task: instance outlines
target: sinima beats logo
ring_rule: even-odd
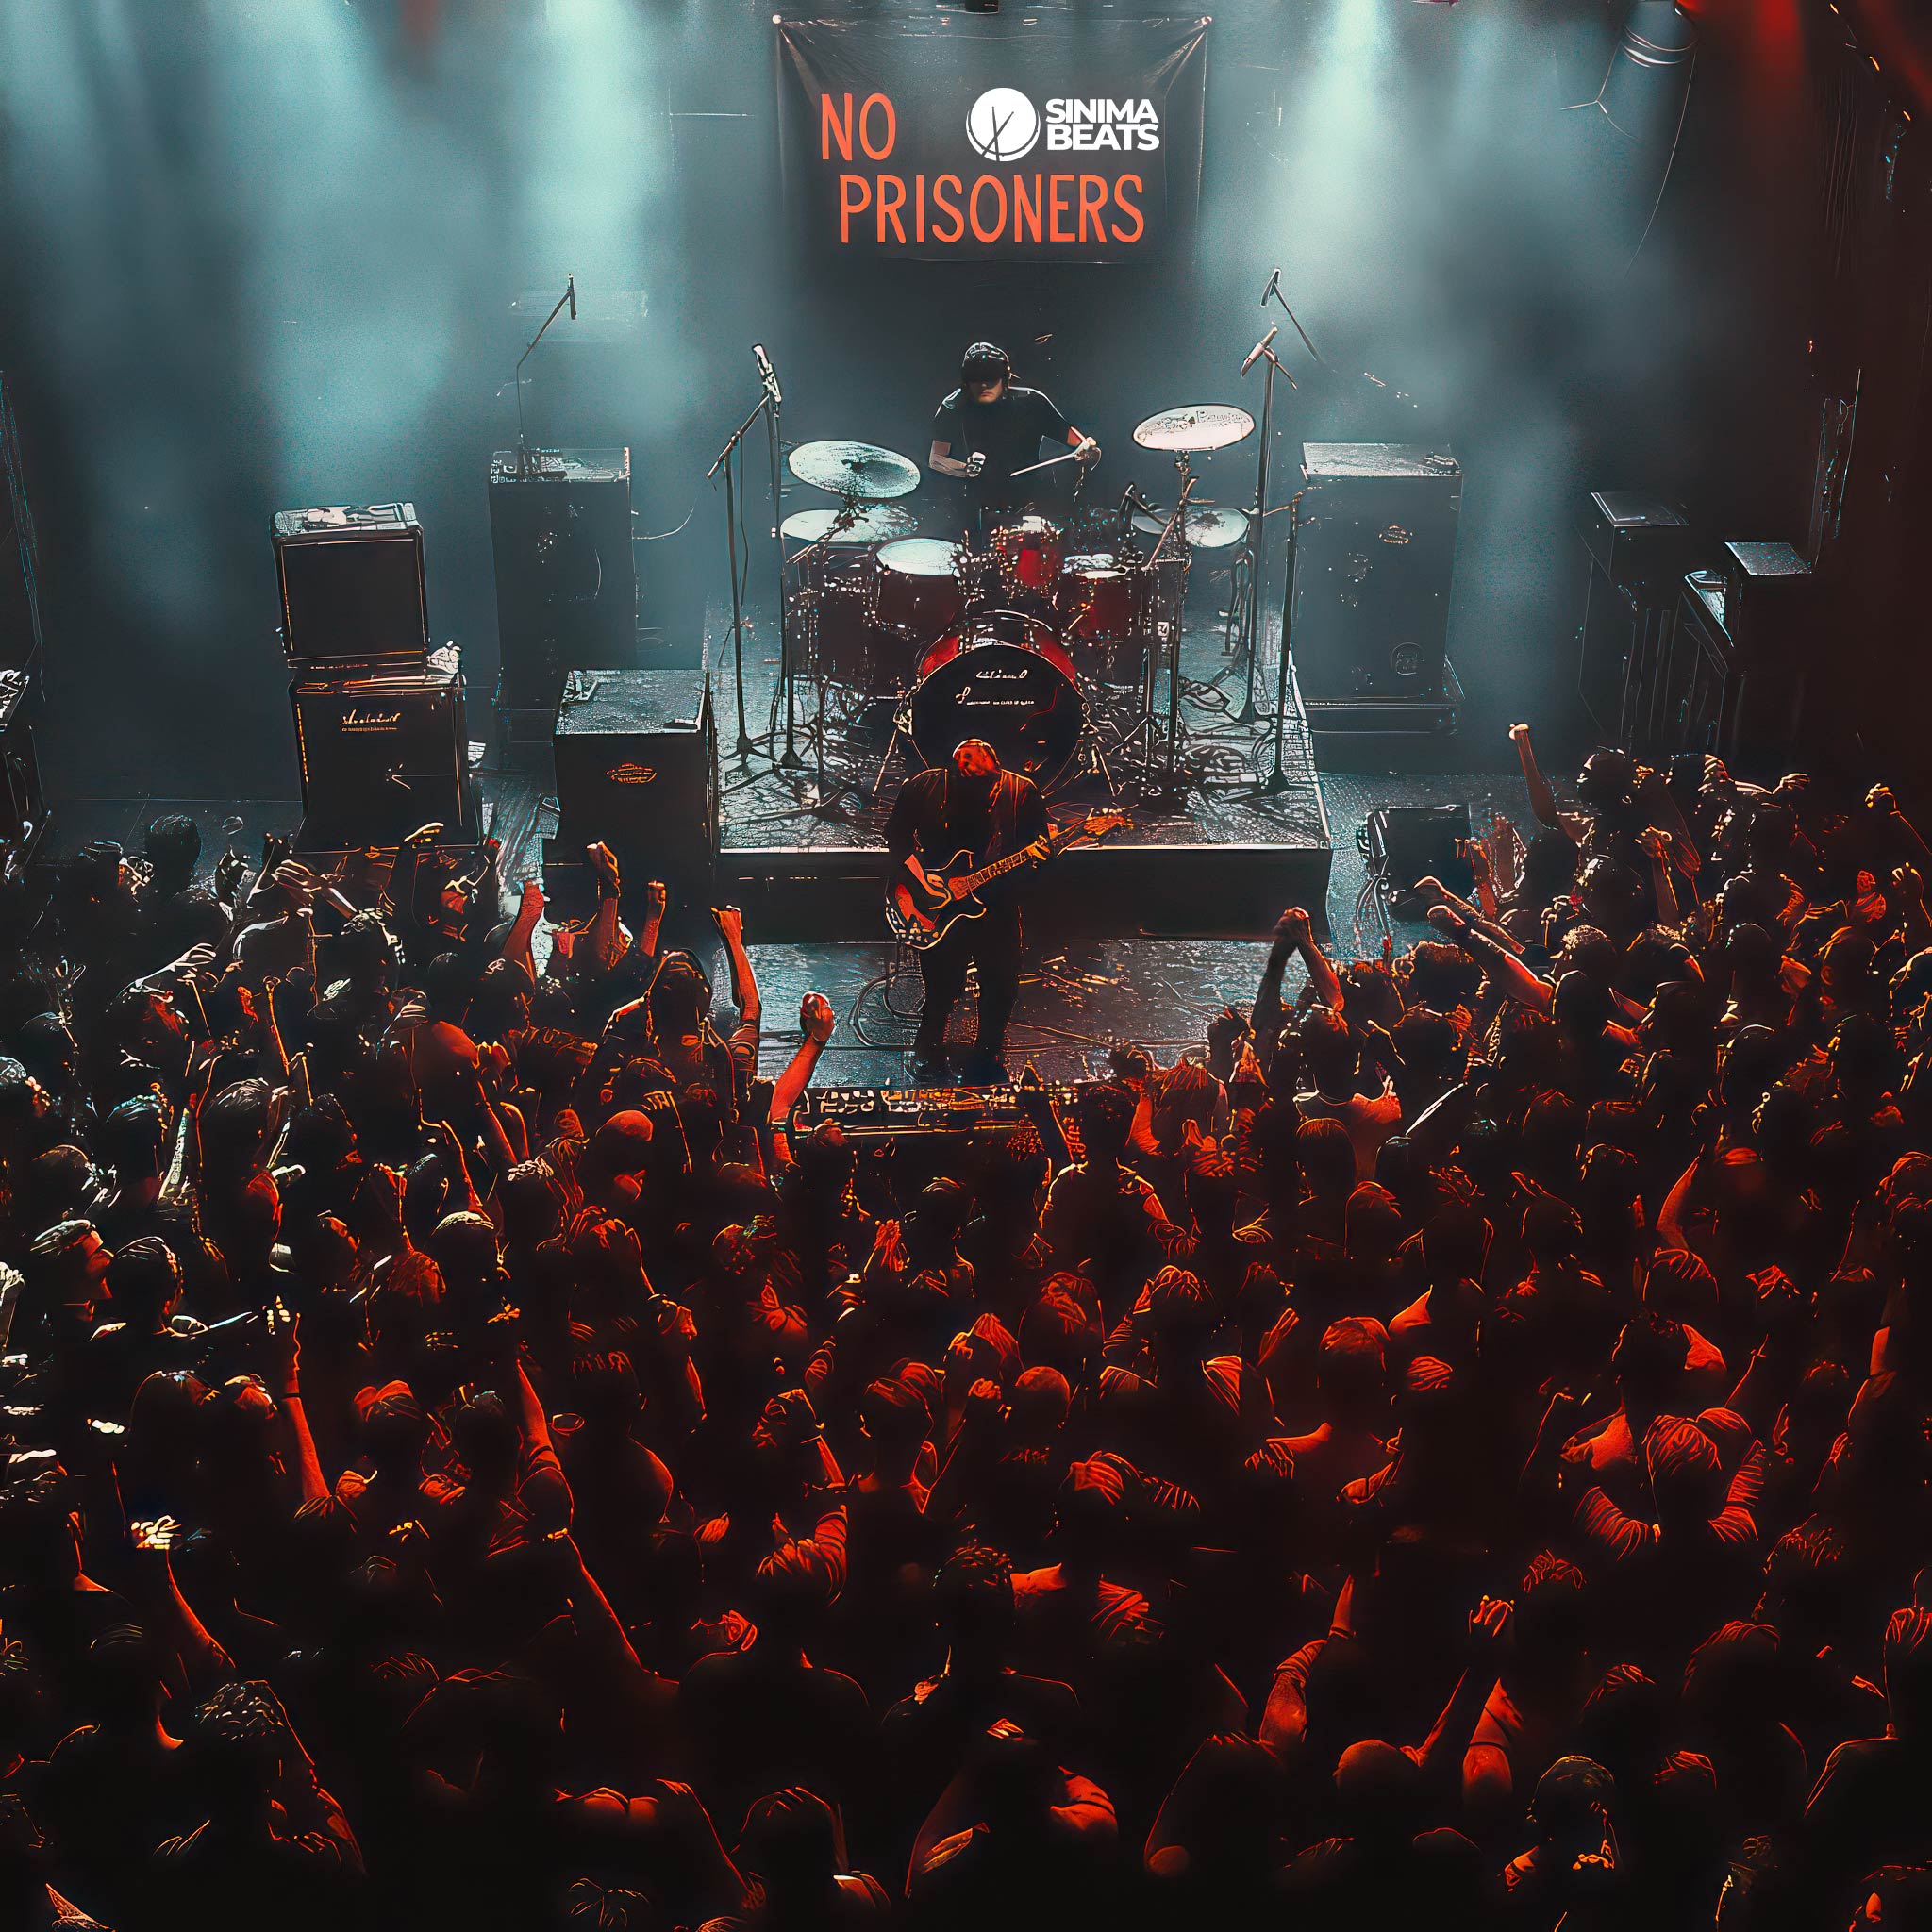
[[[997,163],[1015,162],[1030,153],[1039,142],[1043,124],[1048,151],[1095,152],[1104,150],[1152,152],[1160,146],[1159,119],[1151,100],[1058,97],[1045,101],[1044,118],[1028,96],[1015,89],[996,88],[982,93],[972,106],[965,124],[969,143],[984,159]]]
[[[967,118],[966,129],[969,142],[983,158],[995,162],[1015,162],[1032,150],[1040,136],[1040,116],[1031,99],[1015,89],[996,88],[982,94],[974,104]]]

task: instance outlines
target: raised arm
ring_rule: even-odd
[[[620,918],[620,875],[616,857],[608,845],[597,843],[587,847],[587,857],[596,883],[598,908],[594,921],[585,936],[589,957],[597,971],[608,974],[622,958],[626,944]]]
[[[1544,1013],[1554,1010],[1554,988],[1529,969],[1522,958],[1443,904],[1430,908],[1429,924],[1472,957],[1507,998]]]
[[[533,948],[534,934],[544,911],[544,899],[541,880],[532,878],[525,882],[517,914],[501,950],[502,957],[523,966],[534,983],[537,977]]]
[[[1309,981],[1320,1003],[1337,1011],[1342,1010],[1345,1003],[1343,989],[1338,974],[1314,938],[1311,916],[1305,908],[1291,908],[1284,912],[1276,929],[1278,935],[1285,935],[1303,959]]]
[[[1532,743],[1530,726],[1524,722],[1510,726],[1509,737],[1517,751],[1522,772],[1534,814],[1541,824],[1552,829],[1561,829],[1561,819],[1553,791],[1541,771]]]
[[[829,1002],[816,991],[804,995],[800,1008],[801,1044],[774,1085],[768,1117],[773,1125],[783,1125],[809,1083],[837,1022]]]
[[[742,1025],[755,1028],[761,1024],[761,1005],[754,971],[743,942],[742,912],[735,906],[712,908],[712,916],[726,950],[733,1001],[739,1009]]]

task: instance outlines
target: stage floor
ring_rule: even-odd
[[[1089,940],[1041,937],[1029,949],[1021,1001],[1010,1034],[1009,1064],[1015,1071],[1030,1058],[1048,1080],[1074,1080],[1103,1069],[1110,1042],[1129,1039],[1167,1058],[1203,1040],[1208,1022],[1222,1005],[1251,1002],[1266,953],[1268,933],[1286,898],[1236,938],[1170,939],[1124,936]],[[795,1047],[798,1001],[806,991],[820,990],[832,1001],[841,1023],[821,1064],[821,1084],[908,1085],[908,1051],[919,993],[916,973],[894,974],[894,950],[880,938],[856,942],[783,942],[748,914],[747,930],[765,1008],[764,1071],[780,1069]],[[1373,805],[1469,803],[1479,823],[1500,808],[1527,831],[1531,820],[1520,776],[1510,774],[1326,775],[1322,782],[1328,817],[1342,830],[1326,901],[1310,901],[1308,910],[1324,913],[1338,957],[1374,957],[1380,928],[1351,914],[1366,874],[1351,833]],[[294,798],[239,801],[152,796],[57,800],[50,858],[69,857],[92,839],[111,839],[138,853],[145,825],[163,813],[185,811],[201,824],[208,861],[224,849],[223,822],[238,818],[237,848],[257,855],[266,831],[293,831],[301,815]],[[501,874],[508,902],[526,877],[541,875],[541,838],[556,829],[548,754],[520,753],[520,768],[481,774],[487,821],[503,843]],[[724,985],[716,936],[687,920],[673,936],[711,957],[719,986]],[[971,1039],[971,993],[954,1021],[957,1037]],[[1426,926],[1396,924],[1400,946],[1426,934]],[[1296,966],[1287,989],[1291,999],[1301,979]]]
[[[1079,758],[1047,801],[1056,824],[1084,810],[1122,808],[1132,823],[1100,844],[1075,846],[1056,861],[1051,884],[1033,894],[1041,930],[1084,939],[1127,934],[1204,937],[1252,932],[1291,903],[1318,910],[1326,898],[1332,841],[1306,719],[1291,676],[1278,783],[1272,721],[1236,722],[1245,689],[1224,647],[1223,627],[1197,589],[1181,649],[1181,769],[1197,779],[1166,798],[1138,783],[1127,760],[1103,753],[1104,770],[1083,769]],[[811,724],[820,711],[819,687],[797,681],[792,742],[799,763],[783,765],[776,625],[768,619],[748,621],[744,638],[745,718],[759,745],[741,758],[728,613],[714,606],[706,641],[720,742],[720,895],[745,907],[748,925],[789,941],[862,940],[878,932],[886,822],[898,786],[919,764],[910,747],[893,735],[891,703],[858,704],[834,687],[824,732],[824,788]],[[1083,679],[1083,703],[1120,722],[1134,710],[1132,699]],[[1257,698],[1271,710],[1278,664],[1272,624],[1257,665]],[[1155,708],[1164,725],[1168,693],[1161,684]]]

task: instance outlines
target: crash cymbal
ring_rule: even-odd
[[[887,542],[916,534],[918,521],[909,513],[891,504],[854,504],[845,508],[818,508],[795,512],[781,524],[784,538],[803,543],[824,541],[830,545],[856,546]]]
[[[887,449],[860,441],[826,440],[800,444],[790,455],[789,467],[800,481],[841,495],[869,501],[890,500],[908,494],[919,486],[920,473],[914,462]]]
[[[1205,508],[1187,511],[1184,536],[1190,546],[1196,549],[1211,550],[1233,546],[1241,541],[1246,533],[1248,519],[1246,513],[1232,508]],[[1132,520],[1136,531],[1147,537],[1158,537],[1167,526],[1164,519],[1144,513],[1136,513]]]
[[[1240,442],[1254,430],[1254,420],[1246,411],[1229,405],[1195,405],[1161,412],[1141,422],[1133,432],[1135,441],[1142,446],[1158,450],[1201,452],[1216,450]]]

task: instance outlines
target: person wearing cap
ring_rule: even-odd
[[[1010,360],[1003,347],[981,341],[966,349],[960,366],[960,385],[943,399],[936,410],[927,467],[962,484],[973,535],[984,534],[993,517],[1012,512],[1037,496],[1036,478],[1012,474],[1039,461],[1043,442],[1071,445],[1080,465],[1090,466],[1101,458],[1099,443],[1068,421],[1043,391],[1012,383]]]

